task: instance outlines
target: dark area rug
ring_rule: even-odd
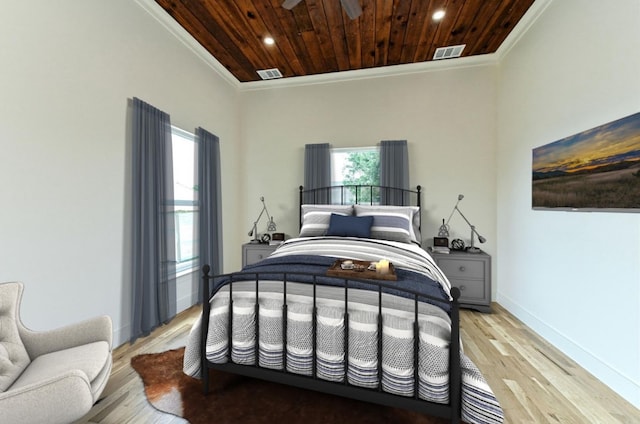
[[[183,417],[193,424],[264,424],[277,423],[292,424],[296,423],[313,424],[375,424],[381,423],[396,424],[402,423],[413,424],[445,424],[447,420],[426,416],[415,412],[381,406],[317,392],[211,370],[210,391],[206,397],[202,392],[201,381],[186,375],[182,372],[183,348],[155,354],[143,354],[132,358],[131,364],[141,377],[144,384],[147,399],[158,410]]]

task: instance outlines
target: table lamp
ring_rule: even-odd
[[[264,212],[269,220],[267,226],[267,231],[271,232],[276,231],[277,228],[272,216],[270,216],[263,196],[260,199],[263,205],[263,207],[260,213],[257,218],[254,222],[252,228],[247,235],[255,237],[251,241],[251,243],[260,243],[258,236],[257,225],[261,218]]]
[[[478,233],[474,225],[473,226],[460,210],[458,207],[459,202],[464,198],[464,194],[459,194],[457,201],[447,221],[446,225],[447,229],[449,222],[455,211],[457,211],[471,228],[471,246],[467,248],[467,252],[474,253],[478,253],[482,250],[478,248],[474,245],[475,236],[477,236],[480,243],[485,243],[486,239]]]

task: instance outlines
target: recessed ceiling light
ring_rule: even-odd
[[[269,36],[265,36],[263,40],[263,42],[267,45],[271,45],[275,44],[275,40],[271,37]]]
[[[445,11],[443,10],[437,10],[432,16],[433,19],[436,20],[441,20],[445,15]]]

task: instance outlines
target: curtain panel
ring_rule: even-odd
[[[304,189],[311,189],[331,186],[331,147],[329,143],[322,143],[320,144],[305,144],[305,151],[304,174]],[[311,193],[306,193],[303,199],[303,203],[320,203],[331,204],[331,194],[329,188],[325,191],[315,193],[315,199]]]
[[[199,216],[198,232],[199,236],[199,256],[200,266],[207,264],[211,267],[212,276],[222,273],[222,215],[220,153],[219,138],[200,127],[195,130],[195,137],[197,148],[197,173]],[[198,300],[202,297],[202,287],[198,283]]]
[[[396,187],[409,189],[409,170],[408,149],[406,140],[386,140],[380,142],[380,185],[384,187]],[[408,205],[410,201],[409,193],[404,193],[394,190],[387,190],[381,189],[381,204],[386,205]]]
[[[148,334],[158,326],[169,321],[176,313],[171,306],[169,283],[175,276],[175,236],[173,208],[173,181],[171,128],[169,115],[139,99],[134,98],[131,105],[132,151],[132,209],[133,213],[132,226],[132,320],[131,341]]]

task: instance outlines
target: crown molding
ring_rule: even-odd
[[[554,0],[535,0],[534,2],[520,20],[516,26],[510,33],[495,53],[498,63],[502,61],[518,42],[528,31],[553,1]]]
[[[240,87],[240,82],[197,41],[159,5],[153,0],[134,0],[141,8],[157,21],[188,48],[199,58],[229,84],[236,89]]]
[[[497,65],[495,54],[482,55],[415,63],[345,71],[314,75],[291,77],[261,81],[255,81],[240,83],[239,91],[252,91],[276,88],[308,86],[309,85],[337,83],[377,78],[383,78],[440,71],[483,66]]]
[[[240,91],[252,91],[279,88],[344,82],[376,78],[381,78],[483,66],[489,66],[498,65],[502,60],[543,13],[553,0],[536,0],[508,36],[495,53],[490,54],[416,63],[387,66],[306,76],[290,77],[272,80],[244,82],[239,81],[160,6],[153,0],[134,0],[138,5],[156,20],[218,74],[222,78],[233,87]]]

